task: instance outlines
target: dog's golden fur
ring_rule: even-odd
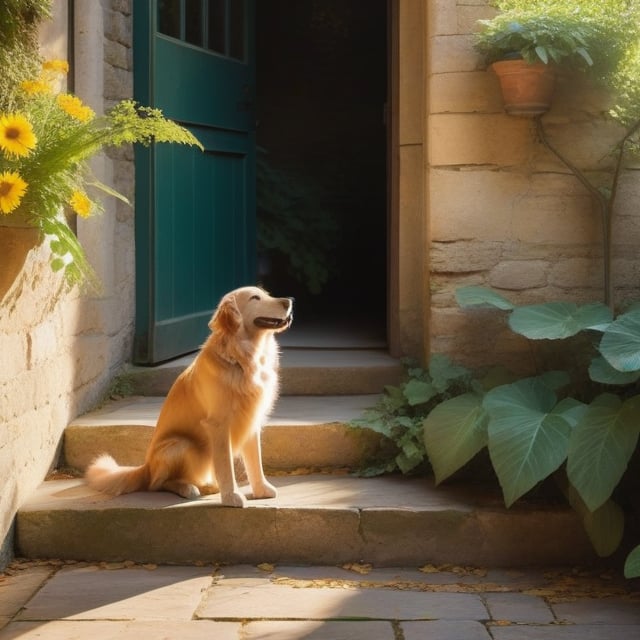
[[[276,490],[266,479],[263,472],[260,444],[261,428],[276,399],[278,391],[278,349],[274,334],[289,327],[292,317],[292,299],[274,298],[258,287],[242,287],[223,297],[209,324],[212,332],[193,362],[177,379],[166,397],[143,465],[136,467],[120,467],[109,454],[101,456],[86,470],[86,482],[97,490],[114,495],[147,490],[166,490],[191,499],[203,494],[220,492],[222,504],[233,506],[245,506],[245,497],[239,490],[234,471],[234,456],[242,455],[253,498],[276,497]]]

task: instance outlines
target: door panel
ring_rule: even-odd
[[[136,67],[134,91],[137,101],[160,108],[165,115],[188,127],[202,143],[206,151],[179,145],[160,144],[136,151],[136,232],[137,306],[134,360],[142,364],[154,364],[198,349],[208,332],[208,321],[220,297],[230,289],[255,281],[256,232],[255,227],[255,140],[253,104],[255,79],[253,44],[253,3],[249,0],[136,0],[134,7],[134,51]],[[238,25],[238,15],[242,18],[241,30]]]

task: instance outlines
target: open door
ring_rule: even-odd
[[[159,144],[147,149],[136,149],[136,322],[134,361],[140,364],[157,363],[198,349],[208,333],[207,323],[220,297],[230,289],[255,282],[256,241],[255,216],[255,113],[254,0],[134,0],[134,95],[137,102],[159,108],[168,117],[189,128],[203,144],[206,150]]]

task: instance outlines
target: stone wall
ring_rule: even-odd
[[[83,295],[76,289],[67,291],[60,277],[49,269],[47,245],[35,243],[29,232],[0,229],[0,257],[3,275],[12,269],[11,276],[0,279],[0,355],[0,488],[0,569],[12,553],[12,522],[17,509],[57,462],[62,435],[68,422],[100,401],[115,376],[130,356],[133,330],[134,306],[133,209],[122,203],[105,201],[105,211],[100,217],[79,223],[78,234],[103,283],[100,294]],[[132,97],[130,2],[121,0],[82,3],[76,25],[75,92],[100,113],[119,98]],[[96,159],[93,168],[98,178],[131,198],[133,194],[132,150]],[[43,57],[67,58],[66,1],[54,0],[54,21],[45,25],[41,36]],[[96,47],[96,42],[104,44],[104,48]],[[8,246],[13,248],[11,261]]]
[[[491,286],[516,303],[531,303],[555,300],[603,301],[603,280],[600,223],[585,187],[539,142],[533,119],[504,115],[496,74],[484,68],[471,43],[477,20],[493,15],[494,10],[483,0],[442,0],[433,3],[429,24],[428,139],[429,151],[428,172],[429,193],[431,292],[432,299],[430,329],[431,351],[448,353],[465,364],[476,365],[501,362],[523,371],[533,367],[525,341],[509,333],[499,312],[461,311],[453,298],[456,288],[467,285]],[[552,108],[543,118],[550,141],[592,179],[604,177],[613,170],[608,152],[621,133],[603,118],[608,97],[581,78],[564,76],[559,79]],[[637,205],[640,188],[640,174],[629,169],[623,177],[615,229],[614,274],[617,301],[638,295],[640,261],[637,253],[638,231]]]

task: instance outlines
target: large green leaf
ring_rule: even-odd
[[[604,357],[616,370],[627,372],[640,370],[640,309],[635,309],[620,316],[608,326],[602,337],[600,345],[600,351]]]
[[[542,303],[515,308],[509,319],[509,325],[512,330],[530,339],[563,339],[574,335],[585,329],[596,327],[611,321],[611,313],[608,307],[600,303],[596,303],[579,306],[573,303],[561,302]]]
[[[463,466],[487,445],[486,413],[482,407],[482,397],[473,393],[467,393],[446,401],[435,407],[423,421],[425,447],[438,484]]]
[[[628,555],[624,565],[624,573],[625,577],[629,579],[634,578],[640,577],[640,545],[638,545]]]
[[[624,385],[633,383],[640,379],[640,370],[635,371],[624,372],[614,368],[604,357],[600,356],[593,359],[589,367],[589,376],[593,381],[605,384],[616,385]]]
[[[568,483],[568,490],[566,494],[570,504],[580,517],[593,547],[597,554],[601,557],[606,557],[614,553],[621,543],[624,532],[624,523],[625,519],[623,510],[616,503],[610,499],[594,511],[590,510],[584,502],[575,487]]]
[[[456,299],[460,307],[492,307],[504,310],[511,310],[514,308],[511,302],[490,289],[478,286],[468,286],[456,289]]]
[[[512,384],[497,387],[486,394],[483,405],[489,414],[488,436],[491,460],[500,482],[507,507],[558,468],[566,458],[571,425],[561,414],[553,411],[556,404],[556,394],[538,378],[528,378]]]
[[[583,519],[583,524],[590,540],[597,554],[601,557],[607,557],[614,553],[619,546],[622,540],[624,532],[624,523],[625,519],[623,510],[613,500],[608,500],[594,512],[588,512]]]
[[[573,430],[570,438],[567,467],[568,476],[589,509],[593,512],[606,502],[619,482],[636,447],[640,431],[640,395],[622,402],[618,396],[611,394],[602,394],[591,403],[584,415]]]

